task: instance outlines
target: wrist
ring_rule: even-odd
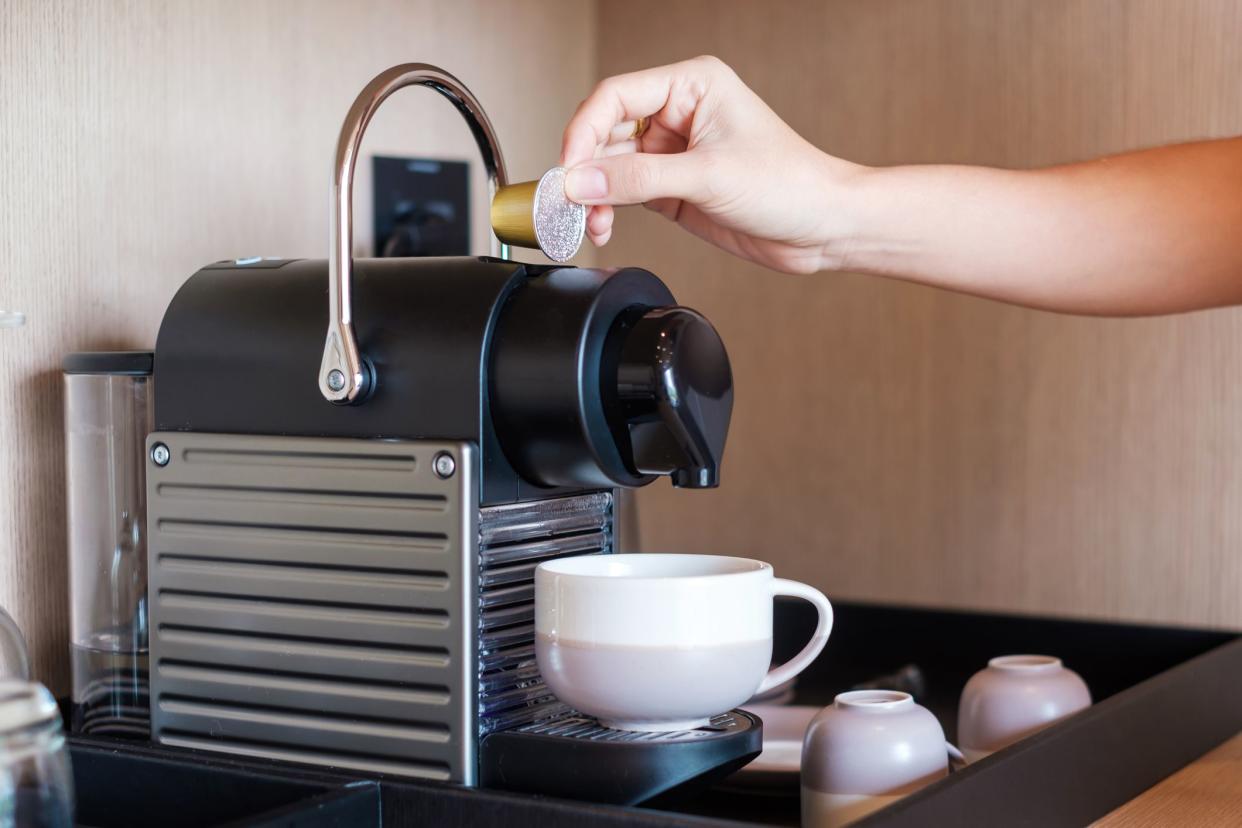
[[[859,249],[858,241],[862,235],[867,191],[878,170],[821,153],[820,172],[816,186],[820,194],[818,209],[820,214],[819,231],[817,242],[820,249],[821,270],[838,271],[854,269],[859,265],[856,259]]]

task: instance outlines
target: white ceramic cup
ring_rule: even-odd
[[[1089,690],[1079,675],[1064,667],[1060,659],[1041,655],[1011,655],[992,658],[986,668],[976,673],[964,687],[959,704],[958,743],[968,761],[976,761],[1089,706],[1092,702]]]
[[[606,726],[624,730],[675,731],[705,726],[711,718],[747,701],[752,695],[786,681],[807,667],[823,649],[833,624],[832,606],[823,594],[806,584],[775,578],[770,564],[743,558],[684,554],[614,554],[557,559],[541,564],[535,572],[536,652],[541,673],[556,697],[576,710],[596,717]],[[819,612],[818,625],[808,645],[788,663],[771,670],[773,597],[777,595],[795,596],[811,602]]]
[[[948,774],[951,757],[958,757],[956,749],[946,743],[942,726],[931,712],[915,703],[910,693],[886,690],[862,690],[842,693],[813,719],[804,738],[801,769],[802,825],[808,828],[837,828],[884,807]]]

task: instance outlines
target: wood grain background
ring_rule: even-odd
[[[677,492],[660,483],[639,494],[642,545],[649,549],[729,553],[768,558],[782,575],[815,583],[831,596],[1184,624],[1242,627],[1242,310],[1222,310],[1180,317],[1124,321],[1075,318],[1022,310],[926,288],[852,275],[779,276],[731,259],[641,209],[623,215],[603,260],[642,264],[667,278],[681,301],[705,312],[719,328],[733,359],[738,397],[719,491]],[[1242,132],[1242,4],[1232,0],[857,0],[771,3],[634,1],[600,5],[599,61],[605,75],[709,52],[724,59],[795,128],[825,150],[866,163],[962,162],[1021,167],[1061,162],[1134,147]]]
[[[364,81],[389,64],[411,60],[441,63],[472,87],[494,119],[515,176],[532,177],[554,160],[563,122],[596,76],[710,52],[725,58],[798,130],[827,150],[868,163],[952,161],[1031,167],[1141,145],[1242,132],[1242,6],[1234,0],[960,0],[504,2],[230,0],[226,2],[0,0],[0,307],[27,312],[27,326],[0,332],[0,597],[32,639],[37,676],[67,690],[65,556],[59,360],[71,350],[149,346],[171,292],[202,263],[236,255],[325,255],[328,160],[342,114]],[[1225,310],[1167,319],[1103,321],[1030,312],[918,287],[856,276],[782,277],[733,261],[638,209],[625,214],[603,259],[652,268],[720,327],[734,359],[739,402],[719,492],[673,492],[662,483],[641,492],[641,542],[648,548],[751,554],[773,560],[781,574],[814,582],[833,596],[1221,626],[1242,626],[1242,311]],[[474,158],[458,116],[432,95],[410,93],[377,116],[365,151]],[[481,252],[487,223],[477,209],[473,233]],[[369,226],[366,196],[358,198],[358,228]],[[475,202],[482,204],[483,182],[475,167]]]
[[[0,600],[31,638],[34,673],[59,692],[67,691],[67,603],[60,360],[70,350],[150,347],[169,297],[199,266],[223,258],[249,255],[326,256],[329,172],[336,135],[351,100],[376,72],[400,62],[438,63],[459,76],[484,103],[503,143],[510,171],[519,180],[536,176],[556,161],[563,125],[594,79],[594,5],[573,0],[332,2],[325,0],[236,0],[203,3],[157,0],[0,0],[0,307],[27,313],[27,326],[0,332]],[[381,109],[367,135],[363,151],[474,159],[475,147],[459,115],[435,94],[418,89],[396,97]],[[359,165],[356,229],[359,253],[370,249],[369,163]],[[486,184],[475,161],[473,234],[478,252],[487,252]]]

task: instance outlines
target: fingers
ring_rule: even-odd
[[[640,138],[628,138],[621,140],[612,140],[607,144],[597,148],[595,154],[596,158],[639,152],[656,153],[665,153],[684,152],[687,147],[687,139],[660,125],[656,125]]]
[[[597,148],[607,144],[621,125],[643,117],[653,117],[667,128],[686,136],[689,132],[695,110],[711,85],[711,81],[728,69],[716,58],[696,58],[689,61],[617,76],[602,81],[580,106],[565,129],[562,148],[561,165],[570,167],[591,159]],[[629,136],[634,130],[631,122]]]
[[[677,198],[693,201],[701,199],[706,189],[706,172],[700,158],[693,153],[660,154],[640,153],[630,153],[596,159],[571,169],[566,176],[565,191],[570,200],[589,205],[617,205],[638,204],[662,198]]]
[[[627,140],[608,144],[598,150],[596,157],[609,157],[629,153],[636,153],[641,151],[640,142],[635,140]]]
[[[632,141],[639,137],[640,122],[637,120],[627,120],[616,125],[610,130],[606,144],[615,144],[628,141]],[[647,122],[643,122],[644,130]]]
[[[595,246],[602,246],[608,241],[611,235],[614,219],[614,208],[606,205],[600,205],[589,208],[587,220],[587,235]]]

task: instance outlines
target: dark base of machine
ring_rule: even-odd
[[[833,639],[823,656],[798,679],[793,704],[827,704],[835,693],[914,663],[926,682],[919,700],[939,716],[950,739],[955,737],[957,695],[966,678],[992,655],[1028,651],[1056,654],[1085,678],[1097,702],[1092,708],[869,816],[861,825],[1081,825],[1103,816],[1242,729],[1242,636],[1230,632],[1097,623],[838,603]],[[78,794],[78,823],[98,828],[179,825],[194,828],[229,826],[406,826],[534,828],[704,826],[703,816],[732,825],[798,825],[798,789],[742,789],[740,776],[699,787],[684,785],[639,807],[623,807],[558,797],[318,770],[269,761],[75,736],[69,739]],[[815,618],[800,603],[777,604],[777,658],[788,656],[804,641]],[[544,785],[559,785],[565,766],[543,754],[524,763],[526,779],[542,773]],[[586,739],[584,751],[602,747]]]
[[[483,741],[480,758],[482,787],[535,793],[594,802],[627,805],[652,802],[690,787],[704,786],[726,776],[749,762],[762,751],[762,724],[758,717],[737,709],[714,718],[708,727],[674,733],[650,733],[610,730],[589,717],[573,716],[492,734]]]

